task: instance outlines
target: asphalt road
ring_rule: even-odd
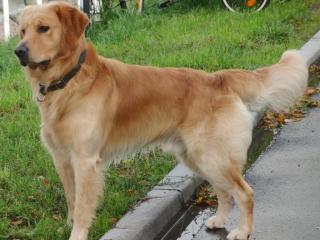
[[[320,108],[311,111],[309,115],[300,122],[291,123],[283,127],[280,133],[266,153],[258,159],[251,169],[247,170],[246,179],[255,191],[255,206],[254,217],[255,229],[250,239],[263,240],[316,240],[320,239]],[[239,216],[239,210],[233,207],[230,220],[225,229],[220,230],[217,232],[206,231],[206,227],[202,226],[201,230],[195,235],[194,240],[220,240],[224,239],[230,229],[237,225]]]

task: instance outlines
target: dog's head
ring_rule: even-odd
[[[20,41],[15,51],[15,53],[22,65],[30,68],[30,70],[36,70],[45,71],[52,66],[60,59],[67,58],[79,45],[81,40],[83,42],[83,34],[89,21],[87,16],[76,8],[66,3],[60,2],[58,3],[52,3],[44,5],[26,7],[21,14],[20,21]]]

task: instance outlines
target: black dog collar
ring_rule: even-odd
[[[43,102],[45,99],[46,94],[49,92],[61,89],[63,89],[72,78],[78,73],[81,68],[81,65],[85,62],[86,56],[87,51],[85,49],[80,55],[77,65],[66,74],[63,78],[52,83],[47,86],[43,84],[39,83],[39,96],[38,94],[37,99],[39,102]]]

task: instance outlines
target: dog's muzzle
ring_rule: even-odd
[[[19,59],[21,65],[23,66],[27,66],[28,62],[28,55],[29,49],[25,43],[20,44],[15,50],[15,53],[16,55]]]
[[[15,49],[15,53],[16,55],[19,59],[21,65],[30,67],[31,69],[35,69],[39,67],[40,69],[45,70],[51,62],[51,60],[50,59],[44,60],[40,62],[36,62],[30,61],[29,56],[29,49],[25,43],[24,42]]]

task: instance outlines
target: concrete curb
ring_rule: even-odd
[[[135,208],[120,219],[113,229],[107,232],[100,240],[150,240],[155,238],[167,225],[170,220],[173,219],[191,198],[194,194],[196,190],[204,181],[184,166],[179,163],[161,182],[150,191],[144,199]]]
[[[319,31],[307,42],[306,42],[300,50],[301,55],[303,56],[308,66],[310,66],[320,55],[320,31]]]
[[[193,173],[183,165],[178,164],[163,180],[148,193],[144,200],[139,203],[134,209],[123,216],[118,222],[115,227],[106,233],[100,240],[151,240],[156,238],[165,228],[170,221],[176,217],[179,212],[191,198],[195,193],[197,189],[204,181]],[[300,49],[300,51],[309,67],[320,55],[320,30]],[[261,133],[260,129],[255,129],[253,139],[253,143],[250,150],[253,152],[252,148],[256,148],[263,140],[267,133]]]

